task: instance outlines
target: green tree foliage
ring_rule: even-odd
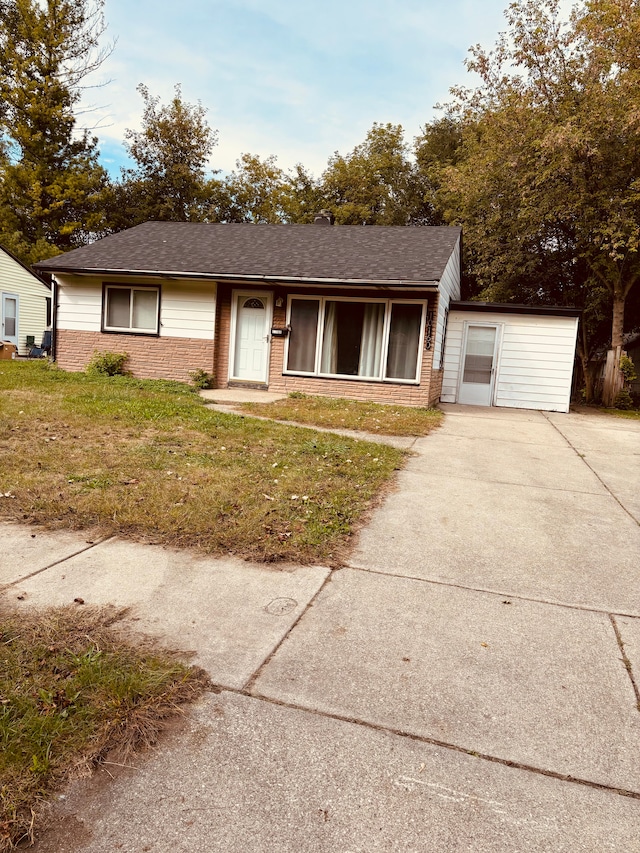
[[[284,172],[277,165],[277,158],[273,155],[261,160],[259,156],[246,153],[236,162],[236,171],[232,172],[214,191],[213,204],[216,220],[227,222],[250,222],[258,224],[283,222],[286,218],[285,209],[288,192],[288,179]]]
[[[110,187],[108,205],[111,230],[119,230],[148,220],[175,221],[203,221],[209,217],[212,192],[217,184],[207,177],[209,159],[217,142],[217,131],[210,128],[206,119],[206,109],[199,103],[194,105],[184,102],[180,86],[176,84],[174,96],[168,105],[161,105],[159,98],[151,95],[147,87],[141,84],[136,88],[143,98],[144,106],[141,131],[127,130],[125,144],[136,165],[133,169],[123,170],[121,180]]]
[[[212,216],[220,221],[264,223],[312,223],[316,213],[323,209],[330,210],[334,215],[336,224],[383,225],[431,224],[438,220],[426,181],[412,160],[400,125],[374,124],[364,140],[345,156],[337,152],[329,159],[327,167],[319,179],[314,178],[300,163],[288,174],[278,167],[274,155],[263,159],[255,155],[243,154],[234,171],[212,191]]]
[[[27,264],[84,244],[101,225],[100,194],[106,180],[106,174],[97,161],[97,140],[77,128],[74,109],[80,98],[80,84],[87,75],[101,64],[110,48],[100,49],[100,42],[105,28],[102,13],[103,0],[0,0],[0,240]]]
[[[321,178],[321,192],[324,199],[323,206],[332,211],[338,224],[385,225],[408,225],[413,219],[416,199],[414,193],[414,174],[401,125],[375,123],[367,134],[366,139],[345,156],[336,152],[329,160],[327,168]]]
[[[446,224],[447,212],[441,207],[442,201],[441,193],[444,171],[447,167],[456,165],[461,157],[462,137],[463,125],[461,119],[450,114],[426,125],[414,142],[414,151],[416,160],[414,196],[419,196],[427,224],[436,225]]]
[[[327,206],[323,187],[319,181],[299,163],[289,175],[284,189],[283,202],[282,202],[285,221],[293,223],[306,224],[313,223],[315,214]]]
[[[481,76],[481,85],[473,90],[457,89],[449,118],[462,124],[462,142],[454,161],[444,165],[438,176],[439,202],[448,220],[463,223],[467,248],[483,297],[501,301],[549,302],[577,305],[585,310],[579,349],[588,381],[588,359],[596,347],[608,342],[615,347],[622,343],[625,308],[640,276],[639,242],[640,238],[640,77],[640,9],[636,0],[588,0],[575,8],[568,22],[560,15],[559,0],[520,0],[511,4],[506,14],[509,28],[490,53],[475,46],[467,67]]]

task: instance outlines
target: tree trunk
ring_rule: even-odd
[[[592,373],[590,368],[588,348],[586,342],[586,330],[584,322],[580,323],[580,334],[578,338],[577,345],[578,356],[580,363],[584,384],[584,402],[589,403],[593,401],[594,390]]]
[[[624,384],[620,372],[619,365],[623,342],[624,313],[625,305],[625,297],[614,290],[613,301],[613,311],[611,348],[607,354],[607,368],[605,372],[603,387],[603,405],[611,408],[614,404],[616,395]]]
[[[590,369],[589,360],[585,356],[581,355],[580,358],[585,387],[584,392],[584,403],[590,403],[593,401],[594,393],[594,386],[592,374]]]
[[[615,291],[614,290],[613,301],[612,336],[611,343],[611,348],[623,347],[624,314],[625,308],[625,296]]]

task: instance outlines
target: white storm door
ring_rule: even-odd
[[[467,331],[458,398],[460,404],[488,406],[492,405],[495,370],[497,335],[498,330],[496,326],[468,325]]]
[[[267,383],[271,312],[270,295],[262,293],[258,294],[234,294],[235,321],[232,378],[262,383]]]
[[[2,294],[2,335],[1,340],[11,343],[18,346],[18,295]]]

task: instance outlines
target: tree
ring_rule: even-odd
[[[288,176],[284,189],[282,205],[285,221],[292,223],[307,224],[313,223],[315,215],[326,206],[322,184],[299,162]]]
[[[151,96],[147,87],[141,83],[137,88],[144,101],[141,131],[126,129],[125,144],[137,168],[122,171],[122,180],[111,188],[112,227],[116,230],[148,220],[199,221],[208,219],[211,193],[214,186],[207,177],[209,159],[217,140],[217,131],[210,128],[206,120],[206,110],[200,103],[193,105],[183,101],[180,85],[176,85],[174,97],[168,105],[161,106],[159,97]]]
[[[285,207],[288,183],[285,173],[277,165],[277,158],[272,155],[263,160],[257,155],[244,153],[236,163],[236,171],[231,173],[220,185],[214,197],[215,216],[218,220],[227,222],[280,223],[285,220]]]
[[[462,223],[482,295],[495,299],[573,303],[584,309],[579,349],[589,392],[588,358],[601,342],[602,317],[608,315],[610,328],[604,342],[617,349],[622,346],[625,308],[640,276],[640,134],[640,86],[638,57],[640,53],[640,9],[634,0],[588,0],[574,10],[568,22],[560,17],[558,0],[520,0],[511,4],[506,14],[510,30],[502,35],[492,53],[475,46],[467,67],[481,76],[482,85],[474,90],[456,89],[450,114],[462,123],[463,135],[459,161],[445,168],[440,200],[449,220]]]
[[[460,119],[451,115],[446,116],[426,124],[421,133],[414,141],[414,150],[416,161],[414,195],[418,196],[422,207],[425,224],[436,225],[445,224],[445,212],[441,207],[441,192],[445,169],[458,163],[461,156],[463,126]]]
[[[338,224],[385,225],[406,225],[422,217],[416,212],[421,206],[419,198],[415,193],[415,176],[401,125],[374,123],[364,142],[359,144],[346,156],[335,153],[330,159],[320,182],[323,206],[332,211]]]
[[[74,109],[81,95],[80,82],[101,64],[111,47],[99,47],[105,28],[102,13],[103,0],[46,0],[0,0],[0,240],[27,264],[85,243],[100,223],[102,217],[99,199],[107,175],[97,162],[97,140],[77,130]]]

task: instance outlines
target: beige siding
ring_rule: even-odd
[[[100,332],[103,283],[107,281],[133,285],[160,284],[161,291],[160,336],[164,337],[213,340],[214,334],[216,295],[216,283],[186,280],[174,281],[160,281],[151,279],[118,277],[102,278],[60,275],[56,278],[59,284],[57,325],[59,330]]]
[[[57,326],[59,330],[99,332],[101,327],[101,315],[102,281],[87,277],[75,277],[64,275],[57,275],[56,279],[58,283],[57,298]]]
[[[181,281],[162,283],[161,317],[161,337],[187,337],[192,339],[213,340],[214,334],[216,299],[216,282]]]
[[[46,299],[51,295],[49,289],[10,255],[0,248],[0,301],[3,294],[16,295],[18,299],[18,321],[17,326],[19,355],[27,355],[26,339],[28,335],[32,335],[37,345],[41,342],[43,333],[46,327]]]
[[[452,311],[449,316],[444,363],[442,402],[456,402],[464,337],[465,324],[497,324],[500,329],[495,381],[494,400],[497,406],[567,412],[569,408],[578,320],[576,318],[495,313]]]
[[[464,326],[463,315],[459,312],[450,312],[448,317],[443,364],[443,384],[440,398],[442,402],[457,402],[457,392],[458,376],[461,358]]]
[[[435,334],[433,363],[435,369],[441,369],[442,344],[444,339],[446,315],[451,301],[459,300],[461,295],[460,286],[461,271],[460,266],[460,241],[459,239],[446,266],[439,287],[439,295]]]

